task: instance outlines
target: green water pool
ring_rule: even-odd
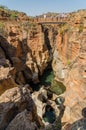
[[[50,70],[45,70],[43,74],[40,78],[40,84],[43,85],[47,85],[45,86],[50,85],[51,85],[52,80],[54,79],[54,75],[53,70],[48,69]]]

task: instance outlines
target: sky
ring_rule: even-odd
[[[63,13],[64,12],[71,12],[76,11],[80,9],[86,9],[86,0],[0,0],[0,5],[3,5],[8,7],[9,9],[16,10],[27,13],[27,15],[32,16],[34,16],[49,12]]]

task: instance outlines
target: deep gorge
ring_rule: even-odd
[[[2,20],[4,25],[3,32],[0,32],[0,130],[16,130],[14,129],[22,130],[26,129],[41,130],[72,130],[69,128],[74,127],[74,123],[79,122],[77,121],[83,122],[79,119],[85,120],[85,115],[86,93],[85,89],[86,85],[86,42],[86,22],[85,11],[78,11],[72,14],[69,14],[70,18],[68,18],[66,23],[54,24],[39,24],[35,22],[35,18],[28,22],[28,18],[19,21],[15,20],[11,21],[6,21]],[[80,112],[84,111],[83,116]]]

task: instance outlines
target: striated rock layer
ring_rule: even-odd
[[[55,76],[55,79],[58,80],[62,81],[65,85],[66,87],[66,91],[63,95],[65,98],[65,106],[66,106],[62,121],[63,122],[65,123],[66,122],[72,123],[77,120],[81,118],[82,118],[81,110],[85,107],[86,97],[86,23],[85,14],[83,14],[83,15],[80,19],[82,22],[77,23],[76,19],[78,19],[78,16],[75,20],[73,24],[74,25],[65,25],[59,29],[59,33],[58,33],[54,51],[53,56],[53,62],[52,64]],[[80,28],[82,25],[82,31],[81,28]]]

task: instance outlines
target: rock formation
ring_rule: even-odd
[[[85,92],[86,86],[86,10],[82,10],[75,12],[67,14],[66,22],[63,22],[59,24],[40,24],[35,22],[37,22],[36,18],[31,19],[23,13],[16,12],[15,17],[12,17],[14,12],[9,12],[2,9],[0,12],[0,96],[0,129],[3,130],[5,129],[10,130],[18,129],[25,130],[23,129],[38,130],[43,128],[40,128],[44,126],[42,118],[42,114],[43,103],[37,99],[39,92],[34,92],[30,95],[32,92],[32,87],[28,84],[34,83],[36,88],[38,83],[40,82],[39,78],[47,68],[52,66],[54,73],[55,78],[54,79],[61,82],[66,86],[66,90],[61,96],[65,98],[65,103],[64,101],[65,108],[64,115],[62,111],[59,112],[62,112],[61,118],[56,118],[56,121],[52,124],[43,129],[51,128],[58,130],[56,126],[58,122],[65,124],[63,128],[69,129],[69,127],[74,127],[73,123],[82,118],[81,111],[85,108],[86,100],[86,90]],[[51,104],[53,104],[52,107],[57,111],[56,116],[59,110],[53,107],[57,107],[54,100],[49,99]],[[44,99],[42,100],[47,102],[45,91],[41,96]],[[58,127],[59,130],[62,128]],[[56,99],[56,97],[58,96],[54,95]]]
[[[0,100],[0,130],[4,130],[5,129],[10,130],[10,129],[12,130],[17,129],[21,129],[23,130],[28,128],[28,129],[34,128],[32,129],[35,130],[36,126],[37,128],[43,126],[43,124],[41,120],[38,116],[37,114],[37,110],[35,104],[30,95],[30,91],[29,89],[24,87],[24,88],[15,87],[15,88],[10,89],[5,92],[5,93],[1,95]],[[31,125],[29,126],[29,123]],[[38,123],[38,127],[37,125]],[[30,128],[28,127],[30,127],[32,127]]]

